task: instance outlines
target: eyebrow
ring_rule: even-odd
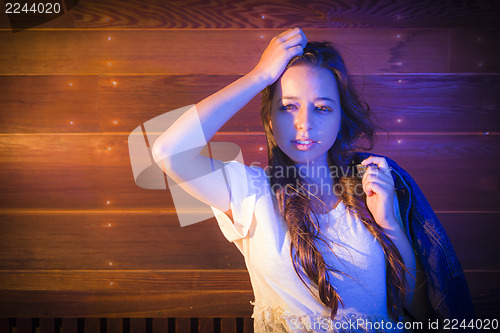
[[[319,97],[314,100],[315,101],[322,100],[326,100],[331,102],[335,104],[337,102],[332,99],[327,97]],[[280,101],[285,99],[292,100],[297,100],[300,98],[293,96],[284,96],[280,99],[277,100]]]

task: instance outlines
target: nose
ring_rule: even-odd
[[[311,129],[311,119],[309,109],[309,107],[305,106],[304,107],[300,107],[300,108],[296,114],[295,119],[295,127],[297,130],[306,131],[310,129]]]

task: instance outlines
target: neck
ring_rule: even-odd
[[[331,201],[332,198],[335,197],[333,193],[333,181],[328,163],[327,163],[326,159],[323,161],[316,161],[304,163],[298,163],[295,165],[298,169],[301,175],[306,178],[310,180],[314,185],[311,189],[313,193],[324,201]]]
[[[302,175],[308,178],[312,181],[319,184],[323,182],[331,182],[330,171],[329,165],[326,161],[322,162],[317,162],[313,161],[315,162],[299,163],[295,165],[299,170]]]

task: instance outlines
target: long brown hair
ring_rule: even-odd
[[[407,285],[405,277],[406,267],[396,246],[376,222],[366,206],[366,194],[358,195],[356,189],[361,188],[361,181],[354,168],[354,157],[357,150],[369,150],[373,148],[375,127],[370,117],[371,113],[369,106],[361,100],[352,82],[342,58],[332,45],[326,42],[308,42],[302,54],[291,59],[285,70],[292,66],[298,65],[319,66],[330,70],[336,78],[341,103],[341,127],[335,142],[328,152],[328,161],[330,168],[335,167],[345,172],[333,177],[334,186],[341,188],[340,197],[351,213],[357,215],[381,246],[388,262],[386,275],[388,312],[394,320],[398,320],[406,295]],[[261,117],[267,138],[268,152],[268,164],[271,186],[277,198],[280,212],[287,224],[291,241],[291,255],[294,269],[304,284],[308,286],[304,279],[305,276],[318,287],[320,300],[331,309],[331,319],[333,320],[338,310],[339,302],[343,305],[341,296],[330,283],[328,271],[340,272],[327,264],[318,249],[316,243],[318,241],[328,244],[321,232],[316,214],[323,211],[325,207],[324,203],[307,189],[310,184],[306,178],[302,177],[295,164],[277,145],[270,127],[272,101],[277,81],[262,91]],[[295,168],[293,174],[282,172],[283,168],[289,170]]]

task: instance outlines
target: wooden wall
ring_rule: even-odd
[[[500,135],[500,4],[496,1],[291,1],[271,0],[151,1],[83,0],[64,15],[29,29],[13,32],[8,16],[0,12],[0,181],[0,331],[14,327],[20,332],[37,326],[49,332],[60,326],[70,332],[84,326],[87,332],[132,330],[142,333],[145,329],[186,331],[199,327],[199,331],[251,331],[252,291],[241,253],[223,237],[214,219],[180,228],[169,190],[146,190],[134,184],[127,142],[128,134],[142,123],[158,115],[201,100],[252,69],[271,37],[290,27],[301,26],[310,40],[329,40],[338,45],[379,122],[391,135],[381,131],[375,151],[395,159],[414,176],[441,220],[463,265],[479,317],[487,318],[500,317],[500,250],[498,243],[500,228],[499,192]],[[236,142],[242,149],[245,161],[266,163],[265,141],[258,114],[258,96],[222,128],[213,141]]]

